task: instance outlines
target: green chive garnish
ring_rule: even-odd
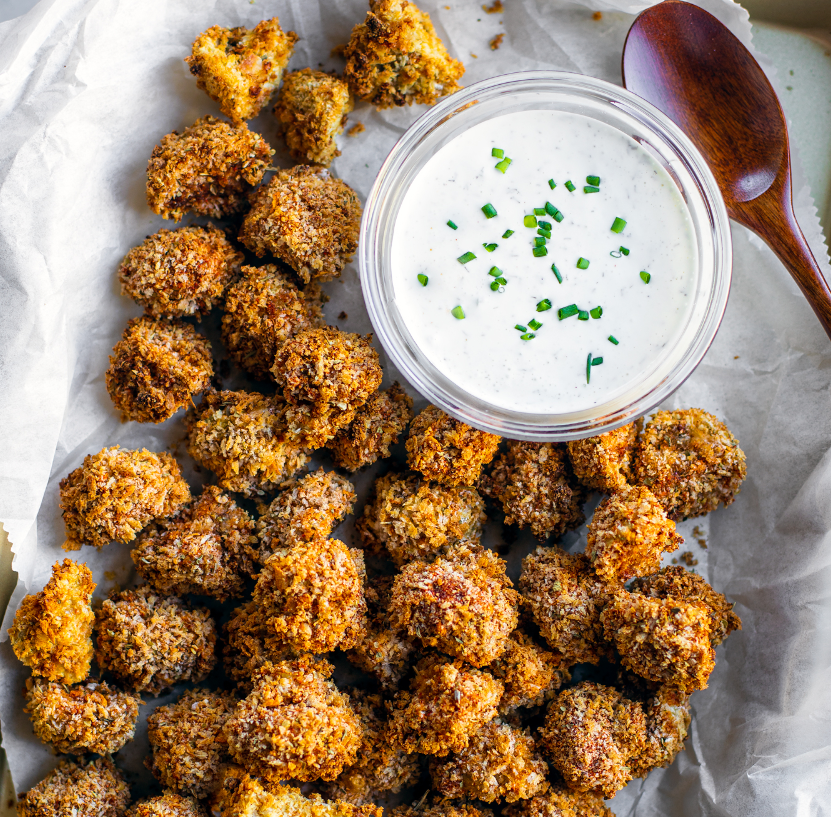
[[[527,341],[532,339],[536,336],[535,335],[534,333],[527,333],[520,336],[523,341]]]
[[[496,169],[500,171],[504,174],[512,162],[510,158],[506,157],[496,164]]]
[[[538,220],[538,227],[544,230],[551,231],[552,227],[551,223],[547,221],[543,220]]]
[[[537,218],[533,215],[526,215],[523,220],[524,226],[528,228],[532,228],[537,226]]]
[[[534,257],[543,257],[547,255],[549,250],[544,246],[535,246],[532,250]]]
[[[554,205],[547,201],[544,206],[546,213],[551,216],[554,217],[558,211],[558,210]]]
[[[492,157],[498,158],[501,159],[504,157],[504,150],[499,148],[493,148],[492,151]]]
[[[498,291],[500,284],[496,281],[492,281],[489,286],[492,291]]]
[[[490,219],[497,216],[497,212],[493,205],[488,203],[480,207],[487,219]]]
[[[549,238],[550,240],[552,235],[550,230],[546,230],[541,228],[537,230],[537,234],[548,240]]]
[[[468,251],[462,255],[457,258],[457,261],[463,265],[475,259],[476,257],[474,253]]]
[[[540,235],[535,237],[534,240],[535,247],[540,247],[544,246],[546,242],[546,238]]]
[[[592,359],[592,361],[591,365],[594,366],[600,365],[604,362],[602,357],[597,357]]]
[[[451,313],[456,319],[460,320],[466,318],[463,308],[459,305],[458,305],[452,309]]]
[[[527,327],[523,326],[524,325],[516,324],[514,328],[522,332],[526,332],[527,331]]]
[[[558,210],[553,216],[554,220],[559,223],[563,221],[564,220],[564,216],[561,211]]]
[[[595,193],[599,192],[599,187],[589,185],[585,185],[583,189],[584,189],[584,193]]]
[[[422,274],[418,274],[417,278],[421,285],[426,287],[429,279],[427,275]]]
[[[494,280],[501,285],[506,285],[508,280],[503,277],[499,277]]]
[[[541,328],[542,324],[535,319],[532,319],[529,323],[529,327],[535,331]]]
[[[579,309],[576,304],[571,304],[558,310],[558,316],[559,320],[562,320],[578,314],[579,313]]]
[[[602,317],[603,311],[602,306],[597,306],[592,309],[588,311],[593,319],[598,319]]]
[[[593,186],[600,186],[600,177],[595,175],[588,175],[586,179],[587,184]]]
[[[502,270],[496,266],[492,266],[490,270],[488,272],[489,275],[494,277],[498,277],[502,275]]]
[[[621,257],[621,253],[619,251],[615,250],[609,253],[611,257],[616,258],[616,259]]]
[[[538,208],[534,207],[533,210],[535,216],[542,216],[546,215],[547,212],[545,208]]]
[[[586,258],[580,257],[577,262],[576,267],[582,270],[588,269],[590,262]]]
[[[645,271],[641,271],[640,274],[640,278],[647,284],[649,283],[651,279],[651,275],[650,273]]]
[[[607,339],[613,344],[618,346],[619,342],[614,336],[610,335]]]
[[[488,252],[493,252],[499,246],[495,243],[487,243],[483,244],[483,246],[486,250]]]
[[[557,185],[556,184],[553,179],[549,179],[548,182],[550,189],[555,189]]]
[[[611,231],[617,233],[621,233],[625,227],[627,223],[626,221],[618,217],[616,217],[611,227]]]
[[[551,266],[552,271],[560,284],[564,283],[563,282],[563,279],[561,274],[556,266],[556,264],[552,264],[552,268]]]
[[[587,384],[591,383],[590,382],[591,371],[592,357],[592,353],[589,353],[587,358],[586,369],[586,374]]]
[[[451,220],[447,220],[447,227],[448,225],[451,229],[456,230],[458,229],[457,225]]]
[[[621,253],[625,256],[629,256],[630,251],[629,249],[622,246],[619,248]]]
[[[536,308],[536,312],[544,312],[549,310],[552,308],[552,304],[550,300],[546,298],[537,303]]]
[[[589,319],[589,312],[585,310],[579,310],[578,315],[578,320],[583,321],[588,321]]]
[[[574,184],[569,180],[565,182],[565,185],[569,192],[573,192],[576,188]]]
[[[514,232],[515,231],[509,229],[504,232],[501,238],[505,239],[509,238]]]

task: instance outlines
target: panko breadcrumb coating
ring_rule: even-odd
[[[358,469],[390,456],[390,446],[394,445],[412,418],[413,401],[396,381],[389,389],[377,392],[358,410],[351,424],[338,432],[335,437],[327,446],[336,465],[353,472]]]
[[[562,775],[569,787],[581,791],[597,791],[610,798],[633,778],[636,770],[637,758],[644,752],[646,739],[646,719],[640,704],[626,698],[612,687],[586,681],[562,692],[549,704],[544,727],[540,730],[538,744],[549,761]]]
[[[178,221],[188,212],[218,218],[238,213],[246,208],[248,191],[260,182],[269,165],[274,152],[261,136],[248,130],[245,124],[234,126],[210,116],[204,116],[180,134],[176,131],[167,134],[153,150],[147,169],[147,201],[151,210],[167,219]]]
[[[346,82],[335,75],[305,68],[286,74],[273,112],[280,123],[290,153],[296,161],[315,163],[327,166],[340,154],[334,138],[343,131],[349,113],[353,108],[352,95]]]
[[[221,733],[222,728],[231,715],[238,701],[231,695],[198,688],[188,690],[172,704],[157,707],[147,719],[148,735],[152,756],[146,760],[146,765],[162,785],[178,792],[198,798],[207,797],[222,785],[222,765],[229,760],[228,750]]]
[[[619,653],[622,666],[640,676],[656,683],[668,683],[687,692],[705,688],[715,663],[715,653],[710,641],[711,625],[708,606],[699,602],[687,602],[671,598],[656,599],[638,594],[629,593],[624,590],[615,594],[601,616],[608,640],[614,642]]]
[[[222,338],[231,358],[241,367],[258,379],[269,379],[275,356],[284,342],[299,332],[324,325],[321,304],[322,295],[315,285],[301,291],[275,264],[261,267],[243,266],[241,279],[230,287],[226,296],[222,324]]]
[[[150,528],[140,535],[137,546],[131,553],[137,572],[159,592],[177,594],[191,593],[212,596],[221,601],[242,595],[246,578],[253,573],[257,539],[254,530],[254,521],[231,497],[216,486],[206,486],[200,496],[170,519]]]
[[[392,817],[493,817],[493,811],[486,809],[478,809],[470,805],[464,804],[456,805],[443,801],[432,806],[427,806],[420,804],[414,804],[414,806],[397,806],[391,812]]]
[[[373,554],[381,553],[384,547],[394,562],[399,566],[413,560],[429,561],[439,555],[446,555],[460,544],[478,544],[486,517],[484,513],[484,504],[476,489],[463,486],[449,487],[429,483],[419,475],[400,476],[391,473],[377,479],[374,486],[374,499],[366,504],[363,515],[357,526],[364,547]]]
[[[172,417],[179,409],[192,403],[192,397],[209,386],[213,371],[210,342],[189,325],[145,316],[129,321],[120,341],[115,345],[105,377],[106,386],[114,406],[121,412],[122,422],[130,421],[160,423]]]
[[[728,505],[733,502],[746,475],[746,458],[737,441],[724,424],[714,416],[699,409],[692,408],[672,412],[660,411],[648,422],[641,433],[635,459],[635,478],[637,483],[647,486],[663,505],[668,517],[678,520],[703,515],[713,510],[721,503]]]
[[[472,736],[486,723],[497,715],[497,706],[504,691],[504,685],[487,672],[468,668],[459,660],[452,662],[437,656],[428,656],[419,663],[409,692],[401,690],[396,697],[388,729],[388,736],[407,753],[415,752],[443,757],[452,752],[459,752],[467,746]]]
[[[478,554],[470,554],[463,559],[448,561],[440,558],[431,564],[416,561],[405,565],[395,580],[390,608],[392,624],[397,627],[406,627],[411,636],[420,639],[423,646],[436,648],[455,657],[462,658],[475,667],[482,667],[499,657],[506,649],[508,636],[517,627],[519,594],[512,590],[512,584],[505,571],[505,563],[489,550],[483,550]]]
[[[344,77],[357,97],[380,108],[416,103],[432,105],[441,97],[459,90],[458,82],[465,70],[462,63],[451,58],[437,34],[428,14],[406,0],[370,0],[370,8],[364,22],[354,27],[344,54],[347,61]]]
[[[282,32],[278,17],[259,22],[252,30],[241,27],[227,29],[220,26],[213,26],[198,36],[192,47],[192,55],[185,60],[196,79],[198,87],[219,104],[221,112],[237,123],[255,117],[266,104],[279,84],[298,37],[293,31]]]
[[[292,547],[278,549],[265,563],[258,577],[253,599],[267,617],[267,626],[287,644],[298,651],[327,652],[339,647],[346,649],[354,646],[365,619],[366,609],[363,587],[365,572],[362,550],[348,548],[340,540],[320,538],[307,542],[299,542]]]
[[[316,662],[310,657],[263,666],[255,675],[253,691],[239,703],[223,729],[232,758],[252,774],[275,783],[285,779],[304,781],[319,780],[332,781],[348,766],[354,763],[363,738],[363,729],[359,716],[352,710],[348,697],[330,681],[332,667],[324,661]]]
[[[92,635],[94,616],[91,605],[92,594],[96,586],[92,579],[92,573],[86,565],[65,558],[62,563],[53,564],[51,578],[40,592],[25,596],[15,614],[9,633],[11,646],[17,658],[37,676],[42,676],[49,680],[75,684],[88,676],[93,653]]]
[[[676,531],[674,522],[668,519],[661,505],[649,489],[642,486],[625,486],[602,501],[596,510],[588,526],[588,538],[585,552],[596,574],[607,584],[621,584],[636,576],[643,576],[659,569],[662,553],[675,551],[684,540]]]
[[[127,817],[207,817],[207,813],[202,805],[192,798],[183,796],[171,791],[165,791],[163,795],[139,802],[132,807],[127,814]]]
[[[678,753],[683,749],[691,718],[690,713],[689,694],[665,685],[660,688],[655,696],[644,704],[647,728],[645,749],[634,759],[633,770],[634,777],[643,777],[652,769],[670,765]]]
[[[552,785],[547,792],[527,800],[521,801],[503,810],[504,817],[614,817],[613,812],[605,805],[602,794],[594,792],[579,792],[560,785]]]
[[[479,799],[489,803],[500,801],[511,803],[541,794],[548,788],[547,772],[548,766],[537,753],[534,740],[529,734],[497,719],[483,726],[471,739],[467,747],[445,761],[432,760],[430,768],[434,788],[442,797]]]
[[[592,571],[588,559],[582,554],[568,554],[557,547],[545,548],[541,547],[524,559],[519,588],[529,607],[533,617],[549,646],[561,653],[569,663],[598,663],[601,657],[609,654],[610,650],[604,639],[600,614],[607,600],[608,589],[598,580]]]
[[[409,435],[406,445],[409,466],[423,474],[427,478],[448,486],[466,485],[474,486],[479,478],[482,467],[493,459],[501,440],[499,436],[477,430],[451,417],[434,405],[430,405],[414,418],[410,425]]]
[[[182,681],[199,682],[207,676],[215,664],[216,628],[210,613],[206,608],[188,606],[177,597],[160,595],[149,586],[145,585],[133,590],[125,590],[105,600],[96,617],[97,644],[96,659],[102,670],[109,671],[124,685],[138,692],[145,690],[154,695],[175,683]]]
[[[280,492],[257,522],[260,547],[259,558],[263,563],[278,549],[290,548],[299,543],[327,537],[352,510],[357,497],[352,483],[334,471],[326,472],[321,468],[297,480],[292,480],[282,486]]]
[[[146,314],[158,318],[196,317],[201,320],[222,297],[227,287],[239,273],[244,255],[227,240],[224,232],[210,224],[205,227],[191,226],[170,230],[162,229],[129,251],[121,263],[118,273],[122,294],[129,296],[145,309]]]
[[[507,452],[497,457],[489,473],[482,481],[482,490],[503,506],[506,524],[517,524],[520,528],[529,527],[537,538],[544,540],[551,536],[558,538],[566,531],[579,527],[585,519],[582,509],[586,497],[584,489],[574,480],[569,465],[565,447],[557,444],[520,441],[509,441]]]
[[[270,253],[288,264],[306,284],[314,278],[329,278],[338,276],[357,250],[362,208],[357,195],[344,181],[333,177],[325,168],[300,165],[293,168],[279,171],[251,196],[251,209],[244,219],[238,239],[260,258]]]
[[[609,432],[584,439],[571,441],[567,443],[569,457],[575,476],[585,487],[604,493],[609,493],[623,488],[632,481],[632,461],[638,434],[644,422],[640,419],[635,422],[628,424]]]
[[[110,758],[99,758],[82,765],[69,761],[63,761],[41,781],[27,792],[19,796],[17,807],[18,817],[68,817],[76,815],[87,817],[123,817],[130,801],[130,792],[122,774],[115,766]]]
[[[60,482],[60,502],[67,538],[64,549],[77,551],[84,544],[102,547],[111,541],[130,542],[148,524],[156,519],[170,516],[191,499],[190,489],[182,477],[178,463],[170,454],[122,449],[117,445],[86,456],[83,463]]]
[[[26,711],[30,716],[35,734],[42,742],[51,744],[58,752],[82,755],[88,752],[111,754],[119,750],[133,737],[141,699],[134,695],[116,689],[103,682],[88,682],[72,686],[37,678],[29,678],[27,682]]]

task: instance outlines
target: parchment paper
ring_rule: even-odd
[[[103,386],[108,355],[128,320],[141,310],[118,292],[115,269],[128,249],[167,223],[150,213],[143,196],[146,160],[161,136],[218,109],[195,85],[182,60],[195,36],[211,25],[250,25],[274,15],[301,36],[290,67],[343,65],[329,56],[366,12],[365,0],[44,0],[28,16],[0,25],[0,519],[12,540],[20,581],[3,624],[3,637],[21,597],[45,584],[64,538],[57,506],[57,482],[89,454],[114,443],[157,450],[174,447],[194,488],[200,481],[183,453],[181,414],[162,426],[121,425]],[[792,280],[767,248],[742,228],[734,227],[734,288],[721,331],[700,368],[669,402],[672,407],[700,406],[724,418],[747,454],[749,476],[738,502],[698,522],[710,546],[704,552],[695,542],[690,521],[681,527],[705,577],[736,603],[745,626],[720,648],[709,689],[694,695],[691,737],[673,767],[634,782],[611,802],[618,815],[831,815],[831,469],[831,346]],[[479,1],[421,0],[453,54],[467,64],[466,83],[509,71],[549,67],[585,73],[620,83],[620,51],[634,13],[652,4],[616,0],[505,0],[505,14],[485,15]],[[25,670],[15,661],[7,641],[0,646],[0,721],[16,787],[23,792],[55,764],[55,759],[33,736],[21,703]],[[365,197],[381,160],[420,109],[379,112],[359,104],[349,120],[368,127],[358,138],[346,138],[334,171]],[[329,286],[328,318],[348,331],[370,331],[354,267]],[[132,580],[129,546],[110,545],[99,554],[88,548],[72,556],[90,563],[102,592]],[[823,238],[804,175],[797,165],[797,214],[816,255],[828,269]],[[746,43],[751,41],[746,12],[728,0],[700,1]],[[141,726],[135,741],[116,758],[140,790],[146,737]],[[250,124],[280,150],[273,119],[267,114]],[[511,550],[516,558],[534,545],[522,536]],[[487,44],[500,31],[506,35],[498,52]],[[371,471],[356,479],[363,497]],[[215,338],[215,318],[202,324]],[[565,542],[579,548],[584,534]],[[348,522],[340,537],[352,537]]]

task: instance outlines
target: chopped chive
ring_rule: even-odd
[[[614,336],[610,335],[607,339],[613,344],[618,346],[619,342]]]
[[[586,181],[588,185],[596,186],[600,186],[600,177],[595,175],[590,175],[586,177]]]
[[[598,319],[602,317],[603,311],[602,306],[597,306],[592,309],[588,311],[593,319]]]
[[[630,251],[629,249],[622,246],[619,248],[621,253],[625,256],[629,256]]]
[[[429,279],[427,275],[422,274],[418,274],[417,278],[421,285],[426,287]]]
[[[492,204],[488,203],[480,207],[487,219],[490,219],[498,215],[496,210]]]
[[[523,341],[527,341],[532,339],[536,336],[535,335],[534,333],[527,333],[520,336]]]
[[[640,278],[647,284],[649,283],[651,279],[651,275],[649,272],[645,271],[641,271],[640,274]]]
[[[524,226],[528,228],[532,228],[537,226],[537,218],[533,215],[526,215],[523,220]]]
[[[604,362],[602,357],[603,356],[599,357],[592,358],[591,365],[594,366],[600,365]]]
[[[579,310],[578,315],[578,320],[583,321],[588,321],[589,319],[589,312],[585,310]]]
[[[537,230],[537,235],[541,236],[547,240],[550,239],[552,235],[550,230],[546,230],[541,228]]]
[[[614,250],[609,253],[611,257],[616,258],[621,258],[621,254],[618,250]]]
[[[558,317],[560,321],[564,319],[579,314],[579,309],[576,304],[571,304],[558,310]]]
[[[447,222],[447,226],[448,226],[452,229],[457,231],[458,227],[452,220],[448,220]]]
[[[553,179],[549,179],[548,182],[550,189],[555,189],[557,185],[556,184]]]
[[[565,182],[565,185],[569,192],[573,192],[576,188],[574,184],[569,180]]]
[[[599,187],[588,185],[587,185],[583,187],[584,193],[595,193],[599,192]]]
[[[488,253],[495,251],[495,249],[499,246],[495,243],[484,243],[483,246],[486,250]]]
[[[489,286],[492,291],[498,291],[500,287],[500,285],[496,280],[492,282],[491,282]]]
[[[549,250],[544,246],[535,246],[532,250],[534,257],[543,257],[547,255]]]
[[[537,303],[536,308],[536,312],[544,312],[549,310],[552,308],[552,304],[550,300],[546,298]]]
[[[504,174],[512,162],[510,158],[506,157],[496,164],[496,169],[500,171]]]
[[[542,216],[546,215],[547,212],[545,208],[540,208],[534,207],[533,210],[535,216]]]
[[[463,309],[459,304],[451,310],[451,314],[458,320],[464,319],[466,317]]]
[[[509,229],[505,231],[501,237],[505,239],[509,238],[514,232],[515,231]]]
[[[625,227],[627,223],[626,221],[616,216],[611,227],[611,231],[617,233],[621,233]]]
[[[552,271],[560,284],[562,284],[563,280],[562,276],[557,267],[556,264],[552,264],[552,268],[551,266]]]
[[[558,210],[554,205],[547,201],[545,202],[544,208],[547,213],[551,216],[555,216]]]
[[[503,277],[499,277],[494,280],[501,285],[506,285],[508,280]]]
[[[501,159],[504,157],[504,150],[499,148],[492,148],[492,157],[498,158]]]
[[[488,275],[495,277],[499,277],[503,274],[501,269],[496,266],[492,266],[490,270],[488,271]]]
[[[457,261],[463,265],[475,259],[476,257],[474,253],[468,251],[462,255],[457,258]]]
[[[590,263],[589,260],[582,257],[580,257],[576,263],[576,267],[582,270],[588,269]]]
[[[587,358],[586,369],[586,376],[587,384],[591,383],[590,382],[591,371],[592,359],[592,353],[589,353]]]
[[[542,323],[538,322],[536,319],[532,319],[528,324],[530,328],[536,331],[542,327]]]
[[[534,243],[535,247],[540,247],[545,246],[546,242],[546,238],[540,235],[534,237]]]
[[[527,332],[527,327],[523,326],[524,325],[516,324],[514,328],[519,331],[523,332]]]
[[[542,229],[550,231],[552,228],[552,226],[550,222],[543,220],[538,220],[538,227]]]
[[[564,220],[564,216],[561,211],[558,210],[553,216],[554,220],[559,223],[563,221]]]

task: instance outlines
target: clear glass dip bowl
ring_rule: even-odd
[[[628,423],[652,410],[674,392],[696,368],[715,337],[727,303],[731,277],[731,243],[728,217],[716,182],[700,153],[674,123],[644,100],[615,85],[586,76],[557,71],[529,71],[500,76],[476,83],[436,104],[406,131],[382,165],[364,208],[359,249],[360,277],[367,309],[378,339],[403,376],[425,397],[451,415],[475,427],[513,439],[562,441],[595,435]],[[550,413],[531,413],[509,410],[467,393],[436,368],[415,344],[396,307],[391,270],[391,247],[397,214],[409,185],[428,160],[458,134],[478,123],[513,112],[539,109],[563,111],[590,117],[635,138],[666,170],[679,187],[689,212],[698,249],[697,279],[691,309],[674,346],[627,391],[589,409],[560,413],[554,405]]]

